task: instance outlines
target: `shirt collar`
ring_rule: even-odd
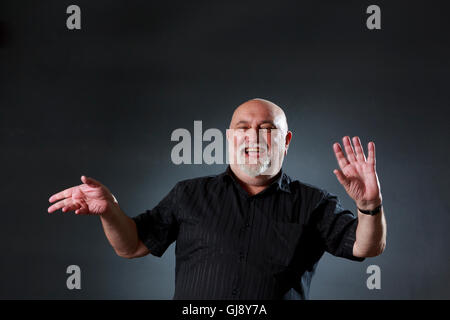
[[[271,186],[276,185],[278,189],[283,191],[289,193],[291,192],[289,184],[290,183],[290,179],[288,175],[283,172],[282,168],[281,168],[277,178],[268,188],[273,187]],[[223,180],[229,179],[237,183],[235,176],[231,169],[230,165],[228,165],[226,171],[221,174],[220,175]]]

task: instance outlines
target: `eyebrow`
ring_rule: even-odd
[[[273,125],[271,126],[277,127],[274,123],[273,121],[266,120],[262,122],[258,125],[269,124]],[[241,124],[247,124],[250,122],[243,120],[242,120],[238,122],[234,125],[237,126]]]

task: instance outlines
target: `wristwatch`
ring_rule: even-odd
[[[357,208],[358,210],[359,211],[364,214],[371,215],[373,216],[374,215],[378,214],[381,210],[382,204],[381,204],[378,206],[373,210],[363,210],[359,208]]]

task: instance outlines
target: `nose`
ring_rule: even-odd
[[[258,129],[256,128],[251,128],[246,131],[245,140],[246,142],[250,144],[254,143],[258,143],[259,142],[259,138]]]

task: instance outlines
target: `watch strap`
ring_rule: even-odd
[[[358,207],[358,211],[359,211],[364,214],[371,215],[375,215],[381,211],[382,204],[381,204],[374,209],[372,210],[363,210],[359,208]]]

